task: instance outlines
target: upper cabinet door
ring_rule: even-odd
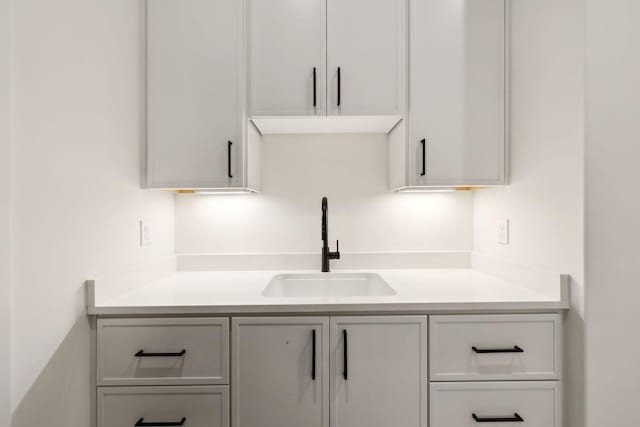
[[[147,186],[153,188],[209,188],[234,186],[242,181],[242,147],[241,96],[243,44],[242,39],[242,2],[235,0],[148,0],[147,8]]]
[[[427,359],[427,316],[382,316],[378,317],[331,317],[331,427],[387,427],[391,426],[414,427],[427,427]]]
[[[505,184],[505,0],[410,0],[410,94],[409,152],[411,159],[409,166],[414,185],[460,185]]]
[[[267,116],[326,115],[326,0],[248,0],[249,41],[251,109],[252,116]]]
[[[403,110],[404,96],[404,62],[406,58],[406,0],[327,0],[328,80],[328,111],[330,115],[366,115],[401,114]]]

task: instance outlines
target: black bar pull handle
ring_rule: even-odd
[[[347,331],[345,328],[343,331],[343,343],[344,347],[343,356],[343,377],[345,381],[348,379],[348,344]]]
[[[180,357],[185,355],[186,354],[186,350],[184,349],[179,352],[161,353],[148,353],[141,349],[135,355],[135,357]]]
[[[233,178],[231,167],[232,159],[232,145],[233,145],[232,141],[228,141],[228,178]]]
[[[475,346],[472,346],[472,349],[475,353],[480,354],[503,353],[523,353],[524,351],[521,347],[517,346],[515,346],[512,348],[498,348],[480,349]]]
[[[180,420],[182,421],[174,422],[146,422],[145,423],[144,418],[140,418],[133,427],[165,427],[178,426],[182,426],[186,423],[186,418],[184,417]]]
[[[317,380],[316,379],[316,329],[312,330],[312,369],[311,376],[313,381]]]
[[[341,105],[341,67],[338,67],[337,70],[337,106],[340,107]]]
[[[317,82],[316,67],[314,67],[313,70],[313,107],[317,107]]]
[[[473,412],[472,417],[476,423],[486,423],[509,422],[524,422],[524,420],[518,413],[514,413],[513,417],[479,417]]]
[[[422,170],[420,175],[423,176],[427,175],[426,174],[426,139],[422,139],[420,142],[422,146]]]

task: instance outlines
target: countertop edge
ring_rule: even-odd
[[[121,316],[154,315],[221,315],[292,314],[316,314],[347,313],[360,314],[364,313],[411,314],[419,313],[423,314],[508,312],[512,313],[521,312],[535,312],[564,311],[570,308],[569,303],[565,301],[531,302],[524,301],[518,302],[504,301],[506,302],[492,302],[422,303],[347,304],[269,305],[179,306],[89,306],[86,313],[91,316]]]

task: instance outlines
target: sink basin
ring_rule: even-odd
[[[261,294],[266,297],[293,298],[318,297],[356,297],[389,296],[397,294],[378,274],[370,273],[308,273],[306,274],[286,274],[276,275],[265,288]]]

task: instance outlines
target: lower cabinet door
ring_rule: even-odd
[[[331,427],[427,427],[427,316],[380,316],[376,317],[339,317],[331,319]]]
[[[328,427],[329,423],[329,319],[325,317],[233,318],[232,323],[232,422],[234,427]]]
[[[560,386],[557,381],[541,382],[530,382],[430,383],[430,427],[456,427],[482,425],[491,426],[546,427],[561,427],[562,423]]]
[[[209,427],[228,427],[229,423],[228,408],[228,386],[159,386],[155,387],[98,387],[98,418],[97,427],[129,427],[162,426]]]

